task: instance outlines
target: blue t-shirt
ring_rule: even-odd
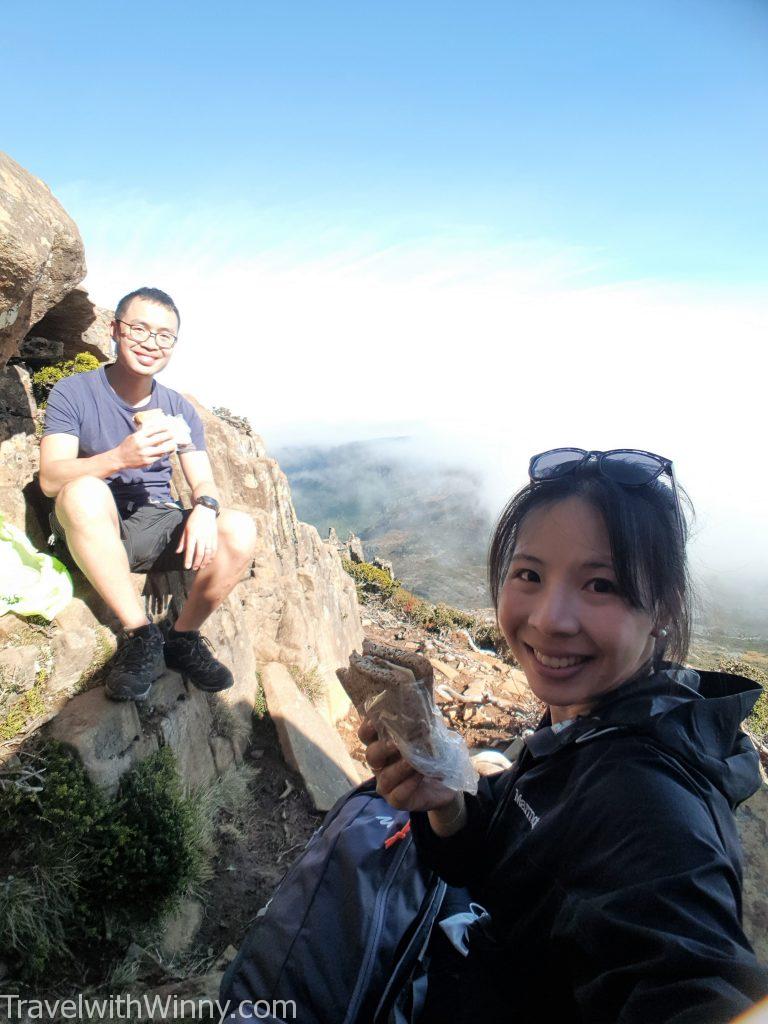
[[[153,380],[149,403],[134,407],[129,405],[111,388],[103,366],[95,370],[70,376],[58,382],[51,391],[46,405],[44,436],[61,433],[73,435],[79,439],[78,457],[89,457],[116,448],[129,433],[138,429],[133,418],[135,412],[158,408],[170,416],[181,415],[189,425],[193,447],[198,450],[205,450],[204,429],[199,416],[190,402],[178,393]],[[119,509],[170,501],[171,463],[167,455],[147,467],[125,469],[106,478]]]

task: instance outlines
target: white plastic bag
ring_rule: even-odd
[[[11,524],[7,524],[0,511],[0,615],[11,612],[21,615],[40,615],[51,621],[71,600],[73,595],[72,580],[65,566],[53,556],[37,551],[23,532]]]
[[[365,711],[376,729],[379,737],[391,740],[398,748],[403,758],[425,777],[440,782],[451,790],[476,794],[478,785],[478,775],[472,764],[468,750],[461,736],[448,728],[433,701],[426,685],[414,679],[389,688],[366,701]]]

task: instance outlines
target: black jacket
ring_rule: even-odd
[[[741,850],[732,810],[760,787],[757,752],[739,727],[761,693],[758,684],[736,676],[666,666],[652,675],[630,680],[601,699],[590,714],[555,732],[547,712],[513,768],[481,781],[477,797],[468,797],[469,824],[447,840],[433,834],[425,813],[412,815],[412,828],[421,856],[451,885],[466,886],[491,917],[472,930],[469,956],[444,975],[425,1019],[458,1022],[603,1022],[613,1024],[725,1024],[768,992],[768,970],[757,961],[741,927]]]

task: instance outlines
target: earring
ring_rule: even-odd
[[[667,629],[665,628],[661,628],[656,635],[659,639],[663,639],[667,637],[668,633]]]

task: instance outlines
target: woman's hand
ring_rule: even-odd
[[[425,778],[403,759],[397,747],[389,741],[380,739],[373,724],[366,717],[358,730],[358,737],[366,746],[366,759],[377,780],[377,791],[393,808],[414,811],[428,811],[444,808],[457,808],[458,797],[463,807],[463,796],[449,789],[441,783]]]

